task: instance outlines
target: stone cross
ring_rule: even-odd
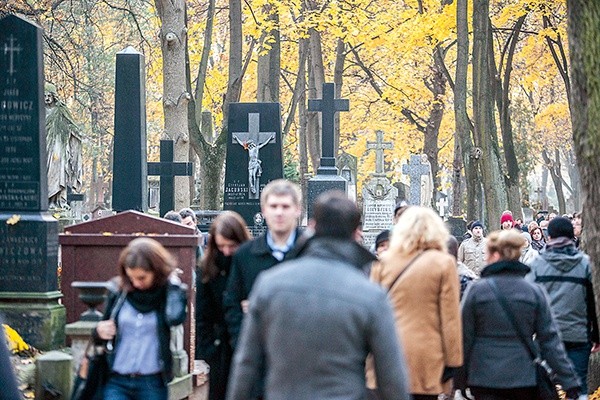
[[[248,164],[249,194],[250,198],[258,198],[260,183],[260,177],[262,173],[261,161],[259,155],[259,150],[266,145],[270,143],[275,143],[276,139],[276,132],[260,132],[260,113],[248,113],[248,132],[232,132],[232,141],[242,146],[248,153]]]
[[[67,204],[70,206],[72,202],[79,202],[84,201],[85,197],[85,195],[81,193],[75,193],[73,192],[71,187],[69,185],[67,188]]]
[[[446,197],[440,197],[436,203],[437,207],[438,207],[439,215],[442,217],[444,217],[446,213],[446,208],[448,205],[448,201]]]
[[[410,156],[410,160],[408,164],[404,164],[402,170],[403,173],[409,176],[410,180],[410,186],[409,205],[420,205],[421,201],[421,176],[430,174],[430,165],[422,163],[421,155],[413,155]]]
[[[384,175],[384,149],[393,149],[393,142],[383,142],[383,136],[384,132],[380,130],[376,130],[376,142],[371,142],[367,141],[367,150],[375,149],[376,153],[376,175]]]
[[[15,43],[16,39],[12,34],[8,39],[9,43],[5,43],[4,46],[4,55],[10,54],[9,55],[9,60],[10,58],[8,72],[11,76],[16,72],[17,72],[14,67],[14,54],[15,52],[20,53],[22,49],[21,48],[20,46],[15,47]]]
[[[173,140],[160,140],[160,162],[149,162],[147,167],[149,176],[159,176],[160,182],[160,199],[159,212],[160,216],[164,216],[169,211],[174,209],[174,176],[193,176],[193,163],[189,162],[174,162],[174,144]]]
[[[335,167],[335,156],[334,151],[335,113],[341,111],[349,111],[349,99],[335,99],[335,83],[323,83],[323,99],[309,99],[308,104],[308,110],[311,111],[321,112],[322,122],[322,136],[321,140],[322,148],[322,156],[320,161],[320,165],[317,171],[317,175],[337,175],[337,170]]]

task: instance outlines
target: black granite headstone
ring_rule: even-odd
[[[193,176],[193,163],[189,162],[174,162],[174,140],[160,140],[160,162],[148,162],[148,176],[160,176],[160,196],[159,215],[163,216],[169,211],[174,210],[174,176]]]
[[[115,106],[115,116],[114,133],[112,207],[117,212],[128,210],[147,211],[147,199],[148,195],[147,182],[146,126],[145,85],[145,67],[144,56],[130,46],[116,55]]]
[[[335,83],[323,83],[323,99],[309,99],[308,107],[309,111],[321,112],[322,122],[321,142],[322,154],[320,161],[320,165],[317,170],[317,175],[309,180],[307,191],[307,211],[309,218],[312,217],[312,206],[317,197],[324,192],[332,190],[339,190],[347,193],[347,180],[338,175],[338,171],[335,165],[334,143],[335,121],[335,114],[340,111],[349,111],[349,101],[346,99],[335,99]]]
[[[41,349],[61,347],[64,338],[65,309],[56,300],[62,296],[58,289],[57,271],[58,263],[58,221],[47,212],[47,187],[42,28],[25,19],[12,14],[0,19],[0,313],[4,314],[5,321],[15,327],[28,342]]]
[[[271,181],[283,177],[280,105],[276,103],[231,103],[229,111],[226,168],[224,191],[224,209],[238,212],[245,220],[253,235],[258,235],[266,229],[260,210],[260,194],[264,186]]]

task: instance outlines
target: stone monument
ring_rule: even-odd
[[[363,199],[363,244],[368,247],[374,244],[376,236],[382,231],[391,227],[398,190],[391,184],[384,171],[384,149],[393,149],[393,142],[383,142],[383,132],[379,130],[376,133],[377,142],[367,142],[367,149],[374,149],[376,153],[376,171],[372,175],[371,179],[364,185],[362,193]]]
[[[281,130],[280,105],[276,103],[231,103],[229,111],[226,165],[224,191],[224,209],[238,212],[244,219],[251,233],[256,236],[265,231],[266,227],[260,209],[260,194],[264,186],[271,181],[283,177],[282,145]]]
[[[433,184],[431,176],[431,167],[426,155],[425,154],[417,155],[412,154],[409,163],[403,165],[402,170],[403,174],[408,175],[410,180],[410,192],[408,202],[411,205],[419,205],[429,207],[431,206],[432,186]]]
[[[118,212],[128,210],[147,211],[148,196],[147,181],[147,158],[145,84],[145,64],[143,55],[130,46],[116,54],[115,106],[112,197],[112,209]]]
[[[42,28],[19,16],[8,15],[0,20],[0,311],[4,316],[4,321],[16,329],[27,342],[43,351],[64,346],[65,308],[57,302],[62,295],[58,290],[57,270],[58,264],[58,223],[48,212],[48,193],[46,170],[46,143],[45,126]]]
[[[323,83],[323,99],[309,99],[308,104],[308,111],[321,112],[321,143],[322,155],[320,159],[320,165],[317,170],[317,175],[312,178],[308,181],[307,200],[307,214],[309,218],[312,217],[312,205],[318,196],[322,193],[331,190],[340,190],[347,193],[347,180],[338,175],[338,171],[335,165],[336,161],[334,151],[335,116],[337,112],[349,110],[349,99],[335,99],[335,83]]]
[[[357,201],[357,181],[358,177],[357,164],[357,157],[351,154],[343,152],[337,157],[336,164],[339,175],[343,177],[347,182],[347,186],[348,198],[355,202]]]

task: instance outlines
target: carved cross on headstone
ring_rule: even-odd
[[[276,137],[276,132],[260,132],[260,113],[248,113],[248,132],[232,132],[232,139],[233,143],[237,143],[248,151],[248,175],[249,199],[255,199],[259,197],[260,178],[262,171],[261,161],[259,155],[259,150],[266,145],[270,143],[275,143]]]
[[[73,202],[79,202],[84,201],[86,195],[82,194],[76,193],[73,192],[71,186],[67,187],[67,203],[69,206]]]
[[[376,171],[375,175],[384,175],[384,155],[383,153],[385,149],[393,149],[393,142],[383,142],[383,136],[384,132],[380,130],[376,130],[376,142],[371,142],[367,141],[367,150],[375,149],[376,153]]]
[[[148,175],[159,176],[160,180],[160,201],[159,210],[160,216],[164,216],[169,211],[174,209],[174,176],[193,176],[193,163],[189,162],[174,162],[173,140],[160,140],[160,162],[148,162]]]
[[[16,72],[17,72],[14,67],[14,54],[15,52],[20,53],[21,51],[22,50],[20,46],[15,47],[15,43],[16,39],[11,35],[8,39],[8,43],[4,43],[4,55],[9,55],[9,65],[8,72],[11,76]]]
[[[430,174],[430,165],[422,163],[421,155],[411,155],[409,163],[403,165],[402,170],[403,173],[409,176],[410,182],[410,186],[409,205],[420,205],[421,201],[421,176]]]
[[[439,214],[441,217],[445,217],[446,212],[446,208],[448,205],[448,201],[446,197],[440,197],[436,203],[436,204],[438,208]]]
[[[323,99],[309,99],[308,104],[308,111],[314,111],[321,112],[322,122],[322,134],[321,138],[322,156],[320,160],[320,165],[317,171],[317,175],[337,175],[337,170],[335,167],[334,143],[335,139],[334,135],[335,129],[335,113],[341,111],[349,111],[349,99],[335,99],[335,83],[323,83]]]

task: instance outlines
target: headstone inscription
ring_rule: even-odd
[[[229,111],[227,148],[224,194],[224,209],[238,212],[245,220],[251,233],[256,236],[265,231],[266,227],[260,209],[260,194],[264,186],[269,182],[283,177],[281,126],[280,107],[279,103],[231,103]]]
[[[193,163],[189,162],[174,162],[174,152],[173,150],[174,144],[173,140],[160,140],[160,162],[148,162],[148,175],[160,177],[159,215],[163,216],[169,211],[175,208],[174,192],[175,176],[193,176]]]
[[[146,119],[145,92],[145,64],[143,55],[130,46],[116,54],[115,109],[113,163],[112,209],[118,212],[129,210],[147,211],[147,199],[148,195],[147,182]]]
[[[413,155],[410,156],[410,160],[408,164],[404,164],[402,168],[403,173],[409,176],[410,182],[410,194],[407,202],[411,205],[430,205],[428,204],[423,204],[422,197],[422,177],[431,175],[431,168],[428,162],[424,163],[423,160],[423,155]]]
[[[321,143],[322,155],[320,159],[320,165],[317,170],[317,175],[310,179],[308,183],[307,196],[307,214],[309,218],[312,216],[312,205],[318,196],[322,193],[331,190],[341,190],[347,193],[347,180],[339,176],[335,163],[334,145],[335,119],[336,113],[342,111],[349,111],[349,99],[335,99],[335,83],[323,83],[323,99],[309,99],[308,106],[308,111],[321,112]]]
[[[383,142],[383,131],[376,131],[377,142],[367,142],[367,148],[376,150],[376,171],[371,178],[363,188],[362,194],[363,198],[363,242],[365,246],[370,247],[375,241],[376,236],[382,231],[391,227],[398,192],[397,188],[393,186],[385,175],[384,154],[384,149],[393,149],[393,142]]]
[[[62,296],[58,289],[57,275],[58,259],[58,223],[48,212],[46,157],[42,29],[25,19],[14,15],[8,15],[0,19],[0,311],[4,316],[5,322],[17,329],[27,342],[43,350],[61,347],[64,342],[65,309],[57,301]]]
[[[62,286],[64,293],[64,303],[67,308],[67,321],[72,325],[87,308],[78,298],[79,292],[71,286],[74,281],[90,281],[101,282],[109,280],[118,274],[118,257],[123,248],[133,239],[142,236],[147,236],[158,241],[176,258],[178,268],[183,271],[179,278],[188,286],[188,316],[184,323],[183,346],[188,355],[195,354],[195,335],[195,309],[194,278],[198,238],[194,229],[181,224],[135,211],[125,211],[118,214],[66,227],[64,233],[60,235],[62,267]],[[185,370],[180,372],[180,376],[170,383],[170,390],[173,390],[173,385],[181,385],[191,389],[191,376],[188,372],[192,366],[188,359]]]

